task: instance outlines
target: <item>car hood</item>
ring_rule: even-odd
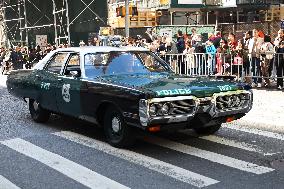
[[[233,91],[241,89],[250,89],[250,86],[243,83],[239,83],[230,81],[224,81],[223,79],[219,79],[207,77],[196,77],[184,76],[173,74],[162,73],[158,74],[133,74],[113,75],[101,76],[95,79],[104,83],[108,83],[120,86],[131,88],[142,91],[152,97],[178,96],[185,95],[193,95],[197,97],[202,97],[211,96],[215,93],[223,92],[228,91]]]

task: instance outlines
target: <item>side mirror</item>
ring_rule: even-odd
[[[80,77],[81,75],[81,71],[79,70],[72,70],[71,72],[70,70],[70,75],[73,77]]]

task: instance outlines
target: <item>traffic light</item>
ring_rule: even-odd
[[[116,14],[118,18],[120,16],[123,17],[125,16],[125,7],[121,6],[116,8]]]
[[[130,7],[130,11],[129,11],[132,16],[138,16],[138,11],[137,7]]]
[[[122,16],[120,17],[125,17],[126,13],[126,10],[124,6],[119,6],[121,7],[117,7],[116,10],[116,15],[117,17]],[[137,7],[130,6],[129,9],[129,15],[133,16],[137,16],[138,15],[138,11]]]

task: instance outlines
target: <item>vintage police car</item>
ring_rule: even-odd
[[[10,93],[18,97],[28,99],[30,115],[35,122],[46,122],[49,118],[51,113],[61,114],[71,116],[92,122],[103,127],[108,141],[112,146],[123,147],[132,143],[138,128],[151,132],[171,129],[175,130],[180,129],[191,128],[200,134],[212,134],[220,128],[221,124],[244,116],[252,108],[252,94],[251,87],[247,84],[228,81],[214,77],[193,77],[176,75],[168,64],[154,54],[143,48],[125,47],[76,47],[72,48],[59,49],[50,53],[31,70],[20,70],[11,72],[7,80],[7,87]]]

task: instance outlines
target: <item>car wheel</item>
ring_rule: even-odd
[[[209,135],[213,134],[219,130],[221,126],[221,124],[218,124],[216,125],[205,127],[194,128],[194,129],[197,134],[204,135]]]
[[[104,130],[107,140],[109,144],[115,147],[121,148],[129,146],[133,144],[135,137],[134,137],[132,132],[132,128],[126,124],[121,114],[116,108],[112,107],[108,108],[107,109],[104,118]]]
[[[50,112],[42,108],[41,106],[36,100],[30,99],[29,102],[29,110],[32,118],[35,122],[42,123],[48,121],[48,120],[50,116]]]

